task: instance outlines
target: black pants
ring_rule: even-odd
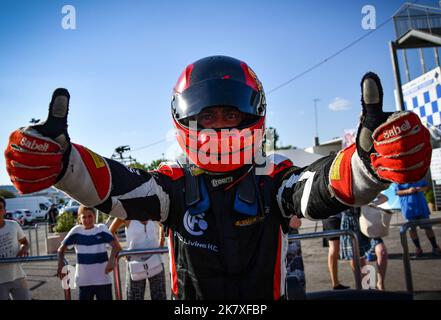
[[[79,289],[79,300],[93,300],[95,295],[97,300],[112,300],[112,284],[107,284],[109,285],[100,285],[84,286],[80,286]]]

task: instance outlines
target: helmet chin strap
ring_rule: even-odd
[[[224,189],[226,191],[230,189],[235,185],[241,181],[251,172],[254,167],[254,165],[251,165],[250,167],[244,174],[234,181]]]

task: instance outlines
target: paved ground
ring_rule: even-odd
[[[317,291],[330,289],[329,274],[327,270],[327,248],[323,247],[321,239],[302,240],[303,255],[306,273],[307,291]],[[25,264],[24,266],[34,299],[64,299],[63,291],[59,280],[55,277],[56,271],[56,262],[48,262],[46,263],[39,263]],[[390,235],[384,239],[389,252],[389,263],[386,282],[386,289],[393,291],[406,291],[403,268],[402,253],[399,237],[399,227],[403,222],[400,214],[395,214],[392,220]],[[427,254],[422,258],[411,262],[413,274],[414,286],[416,291],[436,291],[441,292],[441,259],[432,257]],[[347,261],[339,261],[339,269],[341,282],[354,288],[353,275]],[[316,227],[315,222],[305,221],[300,231],[304,233],[322,230],[320,222]],[[38,236],[40,245],[40,255],[45,254],[45,234],[44,227],[39,228]],[[422,231],[419,231],[422,246],[426,253],[430,251],[430,244]],[[441,243],[441,224],[434,228],[439,243]],[[32,237],[33,255],[37,251],[34,231],[32,231]],[[75,255],[71,253],[66,256],[71,265],[75,263]],[[124,289],[125,271],[123,260],[120,264]],[[79,290],[72,290],[72,299],[77,299]],[[441,212],[436,212],[431,218],[441,218]],[[409,247],[413,253],[413,245],[409,238]],[[149,299],[148,289],[145,298]],[[169,282],[167,278],[167,288],[169,288]]]
[[[307,291],[312,291],[327,290],[331,287],[329,275],[327,268],[327,248],[322,247],[322,239],[302,240],[303,257],[306,273]],[[431,246],[423,231],[419,230],[418,232],[423,250],[428,253],[421,258],[417,259],[411,259],[411,266],[415,291],[441,291],[441,258],[432,257],[429,253],[431,250]],[[406,289],[402,256],[402,249],[399,234],[399,227],[404,221],[400,214],[396,213],[392,219],[390,233],[384,240],[388,250],[389,256],[388,270],[386,276],[386,289],[393,291],[405,291]],[[354,288],[355,286],[354,278],[349,265],[349,261],[339,261],[339,274],[341,282]],[[315,224],[309,221],[301,227],[301,233],[314,232]],[[441,225],[436,225],[434,229],[439,244],[441,244]],[[414,251],[414,247],[408,235],[409,249],[413,256]],[[432,218],[441,218],[441,212],[437,212],[430,217]],[[322,231],[320,223],[316,231]],[[373,261],[368,263],[372,265],[376,265]]]

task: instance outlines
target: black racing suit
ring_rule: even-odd
[[[306,168],[297,168],[286,158],[275,163],[274,169],[266,175],[256,175],[254,168],[244,167],[236,172],[220,175],[203,173],[193,174],[191,168],[183,168],[176,164],[168,164],[153,172],[127,168],[116,161],[100,158],[105,162],[110,173],[109,189],[104,200],[94,206],[101,211],[129,220],[143,220],[150,219],[162,221],[168,231],[172,293],[176,299],[276,299],[283,298],[285,291],[287,236],[289,218],[294,215],[316,219],[323,219],[348,208],[329,193],[328,172],[334,157],[330,156],[320,159]],[[91,205],[94,200],[86,199],[94,190],[94,185],[86,180],[82,189],[83,195],[79,194],[78,187],[73,188],[71,181],[80,179],[85,170],[82,162],[87,163],[83,152],[81,158],[74,151],[65,175],[56,186],[84,204]],[[85,148],[75,144],[76,149]]]

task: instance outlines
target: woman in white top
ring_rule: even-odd
[[[140,249],[155,248],[163,246],[164,240],[163,234],[160,225],[154,221],[123,220],[115,218],[110,227],[110,231],[116,236],[117,231],[123,224],[125,226],[127,245],[127,250],[136,249]],[[148,276],[151,300],[166,300],[165,271],[160,254],[153,255],[137,256],[129,257],[129,261],[147,262],[153,273]],[[140,280],[136,276],[127,263],[126,292],[128,300],[144,300],[146,282],[145,278]]]

